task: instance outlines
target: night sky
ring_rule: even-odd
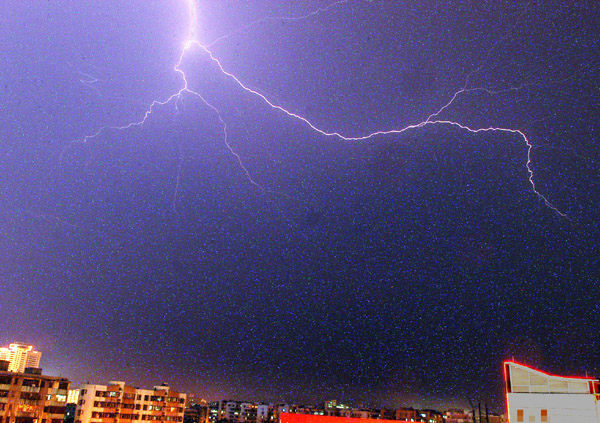
[[[46,373],[67,376],[76,383],[122,380],[145,387],[164,382],[207,399],[223,398],[311,403],[333,398],[359,405],[444,407],[481,399],[502,410],[502,360],[512,358],[554,373],[600,375],[600,173],[600,70],[600,6],[598,2],[394,1],[198,1],[196,40],[204,45],[229,34],[209,48],[226,70],[274,103],[304,117],[320,129],[353,137],[423,122],[463,88],[487,88],[463,93],[437,117],[478,128],[491,126],[522,130],[532,144],[531,165],[537,190],[568,218],[562,217],[535,195],[527,176],[527,146],[518,134],[495,132],[474,134],[450,125],[434,125],[356,142],[324,136],[239,87],[197,44],[187,49],[180,66],[191,88],[221,113],[232,147],[250,174],[249,178],[224,142],[222,125],[215,111],[189,91],[154,109],[143,125],[125,130],[106,129],[84,142],[101,128],[139,122],[154,100],[164,101],[184,87],[182,76],[173,69],[190,34],[190,9],[186,1],[7,1],[0,17],[0,344],[28,341],[43,353],[41,364]]]

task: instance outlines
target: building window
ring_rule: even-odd
[[[547,423],[548,421],[548,411],[546,409],[542,409],[544,410],[541,410],[541,422],[543,423]]]
[[[524,422],[524,411],[522,410],[517,410],[517,422],[520,423]]]

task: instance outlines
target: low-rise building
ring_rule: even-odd
[[[416,410],[412,408],[399,408],[401,409],[396,409],[396,415],[395,420],[414,421],[416,421],[417,415],[417,410]]]
[[[183,422],[186,395],[172,389],[166,385],[155,386],[152,390],[135,388],[119,381],[113,381],[106,385],[97,385],[87,384],[81,388],[75,416],[75,423],[127,423],[142,423],[146,422],[161,423]]]
[[[420,422],[433,423],[444,423],[444,415],[440,412],[436,410],[426,409],[418,409],[416,421]]]
[[[395,420],[396,418],[396,409],[382,408],[379,413],[379,417],[377,418],[384,420]]]
[[[597,378],[587,377],[569,377],[552,375],[522,364],[512,361],[505,361],[504,366],[505,388],[507,397],[508,419],[510,423],[600,423],[600,382]]]
[[[472,413],[463,409],[451,409],[444,412],[444,416],[446,423],[473,423]]]

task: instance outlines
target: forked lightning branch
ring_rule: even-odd
[[[536,188],[531,156],[533,146],[525,133],[519,129],[498,126],[478,127],[473,127],[457,121],[441,119],[438,117],[462,95],[475,91],[491,91],[483,87],[470,88],[466,86],[455,92],[448,102],[432,113],[424,120],[400,128],[386,129],[362,135],[349,135],[336,132],[329,132],[320,128],[311,122],[308,118],[277,104],[262,93],[247,86],[239,77],[228,71],[210,49],[214,44],[246,30],[251,30],[257,23],[278,19],[290,21],[298,21],[329,11],[335,6],[346,4],[347,0],[333,2],[329,6],[317,9],[300,17],[289,17],[265,18],[251,23],[230,34],[226,34],[207,44],[203,44],[197,37],[197,8],[194,0],[187,0],[190,20],[189,25],[188,38],[185,42],[177,62],[173,68],[182,78],[182,87],[164,100],[156,100],[151,103],[140,120],[117,126],[106,126],[102,127],[92,134],[83,137],[83,142],[91,140],[101,135],[106,129],[125,130],[143,125],[151,115],[155,108],[180,100],[181,96],[185,93],[195,96],[214,112],[222,127],[223,142],[238,164],[250,183],[262,191],[269,191],[252,177],[251,173],[244,163],[242,158],[232,147],[228,139],[227,126],[219,110],[196,90],[190,87],[185,73],[181,68],[181,63],[188,52],[194,49],[202,51],[214,62],[221,73],[232,80],[245,92],[260,99],[264,104],[290,118],[299,120],[320,136],[334,138],[351,142],[397,134],[419,129],[434,125],[458,128],[464,131],[475,134],[492,132],[504,137],[516,137],[525,144],[527,151],[523,161],[528,180],[532,191],[546,206],[562,217],[567,218],[566,214],[561,211],[543,194]],[[178,186],[180,176],[178,172],[177,181]],[[480,69],[476,68],[469,76]]]

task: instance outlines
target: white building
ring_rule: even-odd
[[[552,375],[512,361],[506,361],[504,365],[505,386],[507,398],[508,415],[510,423],[600,423],[600,381],[594,378],[586,377],[568,377]]]
[[[167,385],[155,386],[153,390],[135,388],[127,385],[123,382],[113,381],[106,385],[84,385],[80,390],[75,416],[75,423],[113,423],[117,421],[121,423],[142,423],[150,421],[154,423],[170,423],[183,421],[186,395],[173,390]]]
[[[256,417],[257,422],[262,423],[272,420],[273,412],[273,408],[271,405],[265,404],[257,404],[257,419]]]
[[[80,393],[80,389],[74,389],[68,391],[67,403],[72,404],[77,404],[79,400]]]
[[[23,373],[26,368],[38,368],[41,357],[41,352],[35,351],[31,345],[16,343],[11,343],[8,348],[4,347],[0,347],[0,360],[8,361],[9,363],[8,371]]]

